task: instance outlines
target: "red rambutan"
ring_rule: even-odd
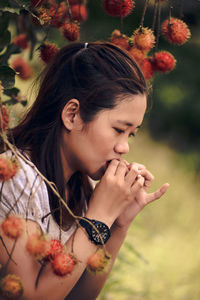
[[[164,37],[171,43],[175,45],[181,45],[183,44],[190,38],[191,34],[189,29],[186,23],[179,19],[175,18],[170,18],[170,20],[168,19],[163,22],[161,28],[161,32]]]
[[[88,258],[87,263],[87,268],[90,272],[95,274],[100,273],[102,273],[106,271],[109,265],[111,256],[102,249],[98,249],[97,252],[96,252]]]
[[[0,107],[0,130],[4,130],[3,131],[7,130],[9,126],[10,118],[9,113],[5,105],[2,104]]]
[[[129,53],[138,64],[141,64],[144,59],[145,55],[143,51],[133,46],[133,48],[132,46],[129,50]]]
[[[60,276],[64,276],[72,273],[72,272],[74,268],[77,263],[77,260],[73,254],[69,253],[58,253],[55,257],[53,261],[52,262],[52,267],[55,274]]]
[[[130,14],[133,8],[134,8],[135,2],[132,0],[103,0],[103,8],[106,13],[111,16],[116,17],[125,17]]]
[[[1,225],[3,231],[5,235],[9,237],[9,238],[16,239],[21,236],[24,231],[25,227],[25,224],[23,219],[19,217],[12,215],[11,215],[4,219]]]
[[[112,43],[123,49],[129,50],[130,49],[129,38],[124,34],[123,34],[118,30],[114,30],[112,33],[110,40],[111,42]]]
[[[154,74],[154,68],[152,62],[153,61],[149,58],[144,58],[144,59],[140,65],[145,79],[147,80],[152,79],[152,78]]]
[[[18,165],[16,161],[13,159],[8,158],[0,157],[0,181],[5,181],[10,179],[16,175],[18,169]]]
[[[27,241],[26,248],[30,255],[34,257],[35,259],[40,260],[46,257],[49,251],[50,247],[50,240],[45,235],[38,233],[34,233],[29,236]]]
[[[3,298],[1,299],[8,300],[16,300],[21,299],[22,295],[23,295],[24,289],[21,279],[17,275],[13,274],[9,274],[1,280],[0,285],[0,294]]]
[[[80,23],[86,21],[88,17],[88,12],[86,6],[83,4],[79,5],[72,5],[71,8],[71,13],[73,20],[80,22]]]
[[[52,6],[49,10],[49,14],[51,18],[51,25],[56,26],[54,27],[60,28],[65,22],[67,18],[67,8],[65,3],[63,2],[61,2],[59,6]]]
[[[162,73],[167,73],[173,70],[176,64],[176,61],[173,55],[167,51],[158,51],[160,52],[156,52],[153,57],[153,64],[154,70],[155,70]]]
[[[40,52],[40,56],[44,63],[45,62],[47,64],[52,60],[57,53],[58,53],[59,49],[55,44],[46,42],[42,44],[39,48]]]
[[[74,41],[78,39],[79,37],[79,26],[75,23],[65,23],[62,27],[61,29],[64,37],[70,41]]]
[[[27,38],[26,34],[21,34],[17,36],[13,39],[13,44],[14,44],[21,48],[26,49],[28,47]]]
[[[63,249],[63,245],[61,244],[60,240],[53,239],[52,241],[51,239],[50,245],[50,249],[49,249],[45,258],[45,260],[50,260],[50,261],[54,259],[57,254],[62,253]]]
[[[144,27],[140,27],[134,31],[132,36],[134,44],[137,48],[143,51],[147,51],[151,50],[154,46],[155,42],[155,37],[153,32],[151,29]]]
[[[29,79],[32,75],[33,74],[33,70],[31,66],[21,57],[17,57],[16,59],[12,61],[11,66],[15,71],[17,74],[21,79],[25,80]]]

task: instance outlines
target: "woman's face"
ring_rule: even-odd
[[[140,94],[136,95],[129,95],[123,100],[113,109],[107,109],[99,112],[93,120],[85,126],[79,115],[76,118],[73,129],[67,135],[64,150],[64,155],[62,158],[63,165],[70,167],[70,174],[78,170],[85,173],[95,180],[99,180],[104,173],[110,161],[114,159],[120,159],[121,156],[129,152],[129,147],[128,140],[130,136],[135,135],[139,127],[141,126],[146,109],[146,101],[147,103],[146,95]],[[63,159],[66,160],[64,163]]]

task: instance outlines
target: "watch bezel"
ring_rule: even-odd
[[[90,240],[97,245],[102,245],[106,243],[110,237],[110,230],[108,226],[104,223],[100,221],[92,219],[87,218],[85,217],[81,217],[83,218],[79,219],[79,224],[86,229],[86,231],[88,234]],[[106,231],[106,236],[101,234],[101,232],[102,231],[98,229],[99,225]],[[100,232],[98,233],[87,220],[91,222],[97,229]],[[100,233],[102,240],[101,239],[99,236],[99,233]],[[102,242],[103,239],[103,244]]]

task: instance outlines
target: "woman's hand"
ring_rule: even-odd
[[[139,164],[135,163],[131,163],[129,166],[127,162],[126,163],[130,173],[131,169],[136,169],[139,174],[136,179],[140,182],[142,186],[136,194],[132,199],[132,200],[126,208],[119,217],[115,220],[114,225],[121,227],[125,226],[125,227],[130,225],[130,224],[136,216],[147,204],[152,202],[155,200],[160,198],[166,191],[169,186],[169,184],[167,183],[163,184],[161,188],[160,188],[154,192],[147,194],[149,193],[147,193],[154,179],[153,175],[146,169],[144,165]]]
[[[109,165],[105,173],[102,177],[100,181],[96,186],[94,190],[93,195],[90,201],[88,210],[86,216],[90,218],[95,218],[106,223],[110,227],[113,223],[132,202],[132,199],[134,199],[142,187],[144,182],[143,181],[143,177],[138,177],[140,170],[139,172],[138,168],[132,167],[128,168],[126,162],[123,160],[112,160]]]

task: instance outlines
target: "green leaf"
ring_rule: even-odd
[[[9,23],[9,14],[6,12],[0,11],[0,35],[6,30],[7,30]]]
[[[10,7],[10,5],[9,0],[1,0],[0,3],[0,8]]]
[[[15,81],[15,74],[16,74],[14,70],[9,67],[5,65],[6,66],[0,66],[0,81],[1,81],[4,88],[5,89],[10,89],[14,87]]]
[[[12,98],[9,99],[3,102],[3,104],[8,105],[14,105],[18,103],[18,101],[16,99]],[[5,93],[5,92],[4,91],[4,93]]]
[[[9,44],[4,54],[0,55],[0,64],[5,65],[12,54],[18,54],[22,52],[22,49],[14,44],[12,43],[10,44]]]
[[[20,90],[17,88],[16,87],[9,89],[5,89],[4,92],[4,94],[11,97],[16,96],[17,96]]]
[[[10,43],[11,37],[10,31],[7,30],[3,32],[0,36],[0,53],[4,48],[4,47],[8,45]]]

